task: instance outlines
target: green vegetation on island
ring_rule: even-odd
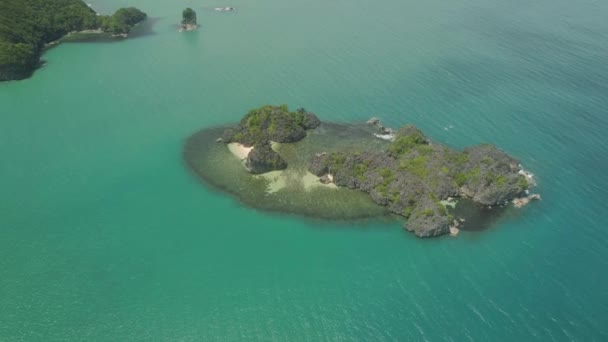
[[[315,128],[320,125],[319,119],[312,113],[301,108],[294,112],[290,112],[287,105],[275,106],[268,105],[249,111],[237,126],[224,132],[222,139],[226,144],[234,142],[254,148],[247,158],[246,164],[251,173],[264,173],[269,171],[287,168],[286,162],[280,158],[277,152],[273,151],[270,146],[270,142],[287,143],[296,142],[306,137],[306,130]]]
[[[492,145],[483,145],[466,148],[463,153],[432,142],[415,126],[405,126],[396,133],[395,138],[386,151],[355,153],[323,153],[313,156],[309,170],[317,176],[332,175],[333,181],[336,185],[361,190],[369,194],[374,202],[387,207],[391,212],[406,217],[408,221],[405,228],[421,237],[430,237],[450,233],[450,226],[459,225],[448,212],[442,201],[458,198],[468,198],[476,203],[487,206],[503,205],[516,198],[526,196],[525,192],[529,187],[526,177],[520,173],[521,167],[518,161]]]
[[[103,31],[118,35],[124,35],[129,33],[132,27],[146,19],[147,15],[139,9],[132,7],[127,8],[121,8],[112,15],[111,16],[103,15],[98,16],[97,26]]]
[[[197,17],[196,13],[193,9],[189,8],[187,8],[182,12],[182,16],[181,29],[184,30],[191,30],[196,28],[197,26]]]
[[[119,9],[112,15],[98,15],[81,0],[1,0],[0,5],[0,81],[28,78],[40,64],[40,56],[46,44],[56,41],[70,32],[86,30],[98,30],[116,35],[126,35],[134,25],[146,19],[146,13],[132,7]]]
[[[446,146],[432,142],[416,127],[410,125],[402,127],[383,148],[363,151],[334,149],[330,152],[320,151],[314,152],[308,165],[308,171],[320,178],[321,183],[333,183],[340,187],[360,190],[368,194],[376,204],[386,207],[390,212],[408,218],[405,228],[420,237],[430,237],[448,234],[458,226],[460,222],[446,209],[446,203],[453,203],[457,199],[469,199],[476,204],[484,206],[503,206],[510,202],[528,198],[528,189],[533,185],[531,176],[524,171],[518,161],[492,145],[486,144],[467,148],[462,151],[457,151]],[[279,153],[271,147],[271,142],[292,143],[307,137],[306,130],[318,127],[321,123],[315,115],[303,109],[292,112],[284,106],[265,106],[250,111],[236,127],[226,130],[221,139],[226,143],[238,143],[253,148],[245,159],[245,165],[251,173],[256,174],[285,169],[287,165]],[[536,194],[530,199],[541,198]]]

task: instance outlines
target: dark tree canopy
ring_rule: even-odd
[[[282,142],[295,142],[303,139],[306,135],[306,130],[315,128],[319,126],[320,122],[314,113],[307,112],[303,109],[296,112],[290,112],[287,105],[275,106],[267,105],[256,109],[250,110],[241,120],[239,125],[225,132],[223,139],[226,143],[233,142],[237,142],[247,146],[253,146],[266,143],[269,141]]]
[[[133,7],[127,8],[122,8],[118,10],[111,16],[99,16],[99,26],[103,31],[110,32],[114,34],[125,34],[130,32],[131,27],[146,19],[146,14],[138,9]]]
[[[182,20],[182,25],[196,25],[197,23],[196,13],[193,9],[189,8],[187,8],[183,11],[182,15],[183,19]]]
[[[0,0],[0,81],[15,79],[21,79],[29,76],[38,65],[40,56],[45,44],[56,40],[70,32],[91,29],[98,29],[115,34],[128,33],[132,26],[146,19],[146,14],[135,8],[120,8],[113,16],[99,16],[81,0]]]
[[[94,27],[97,19],[95,12],[80,0],[1,0],[0,5],[0,80],[11,79],[18,75],[36,67],[39,59],[39,53],[45,43],[58,39],[69,32]]]

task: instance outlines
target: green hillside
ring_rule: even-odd
[[[135,8],[120,8],[113,16],[99,16],[81,0],[0,0],[0,81],[25,78],[30,76],[40,63],[40,56],[45,44],[58,39],[70,32],[91,29],[98,29],[115,34],[127,34],[132,26],[146,19],[146,14]]]

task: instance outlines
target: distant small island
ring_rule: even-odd
[[[241,159],[246,170],[255,175],[272,174],[287,169],[289,164],[281,155],[292,143],[291,154],[302,158],[307,155],[306,170],[293,171],[301,176],[283,177],[282,183],[298,182],[298,177],[316,179],[317,183],[337,189],[349,189],[365,192],[376,205],[382,206],[392,213],[407,218],[405,228],[420,237],[432,237],[447,234],[456,234],[464,219],[453,214],[451,210],[459,200],[468,201],[484,208],[493,207],[504,207],[512,202],[519,207],[531,199],[540,199],[540,195],[530,195],[528,190],[536,184],[532,175],[523,169],[518,161],[492,145],[487,144],[466,148],[461,152],[431,141],[415,126],[405,126],[395,132],[380,126],[377,120],[370,120],[367,125],[371,129],[357,128],[358,136],[369,141],[361,150],[354,147],[357,141],[348,135],[344,138],[354,140],[345,144],[340,143],[340,130],[334,130],[335,142],[343,147],[335,149],[327,144],[331,138],[320,132],[309,135],[317,128],[330,132],[315,114],[302,108],[292,112],[284,106],[265,106],[249,111],[236,126],[226,129],[217,141],[227,144],[232,152]],[[311,146],[297,148],[299,143],[312,138],[323,139],[323,145],[332,151],[321,150],[313,151]],[[284,194],[285,198],[297,191],[291,190]],[[388,133],[391,141],[384,140]],[[278,179],[279,173],[270,178]],[[344,133],[352,129],[345,127]]]
[[[196,12],[192,9],[190,8],[186,8],[182,13],[182,19],[180,27],[180,32],[185,31],[190,31],[194,30],[198,28]]]
[[[81,0],[22,0],[20,1],[0,1],[0,81],[24,79],[31,76],[34,70],[40,66],[40,57],[46,46],[72,32],[86,31],[92,33],[107,33],[113,36],[123,38],[127,36],[132,27],[145,20],[148,15],[138,9],[133,7],[119,9],[112,15],[99,15]]]

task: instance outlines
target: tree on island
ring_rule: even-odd
[[[112,15],[99,15],[84,2],[80,0],[0,0],[0,81],[28,78],[40,64],[40,56],[44,50],[46,44],[57,40],[72,31],[91,30],[96,29],[115,35],[125,36],[133,26],[146,19],[146,13],[132,7],[119,9]]]
[[[97,16],[100,23],[100,27],[103,31],[112,33],[116,35],[121,34],[128,34],[133,26],[141,22],[146,19],[147,15],[138,9],[133,7],[123,8],[118,10],[111,16]]]
[[[466,199],[477,208],[502,207],[511,202],[520,208],[531,200],[541,199],[539,194],[529,194],[529,189],[535,185],[533,178],[521,166],[519,161],[493,145],[485,144],[469,147],[461,151],[430,141],[416,126],[408,125],[393,133],[390,144],[374,147],[367,141],[385,134],[356,133],[362,144],[349,140],[339,143],[343,150],[336,149],[315,151],[308,148],[296,149],[291,155],[297,155],[299,160],[308,154],[310,160],[306,170],[319,178],[319,182],[325,184],[332,183],[339,187],[350,189],[358,189],[369,194],[372,201],[387,208],[387,210],[408,220],[404,228],[420,237],[432,237],[447,234],[456,234],[463,220],[452,215],[465,212],[448,211],[448,207],[453,207],[457,198]],[[287,169],[289,164],[282,157],[283,148],[273,149],[273,143],[290,144],[307,139],[308,131],[321,125],[321,121],[312,113],[303,108],[291,112],[286,105],[277,106],[268,105],[249,111],[236,126],[226,129],[218,141],[229,144],[236,143],[249,148],[244,159],[244,166],[252,175]],[[307,146],[331,148],[323,138],[322,144],[313,143]],[[348,128],[331,128],[327,125],[328,132],[335,130],[348,130]],[[376,120],[369,120],[375,125],[380,126]],[[358,132],[361,128],[353,128],[351,132]],[[200,158],[198,151],[193,158]],[[380,133],[386,129],[378,127]]]
[[[182,26],[189,26],[187,25],[193,26],[191,25],[196,26],[197,24],[196,12],[192,9],[191,8],[187,8],[183,11],[182,15],[183,19],[182,20]]]

